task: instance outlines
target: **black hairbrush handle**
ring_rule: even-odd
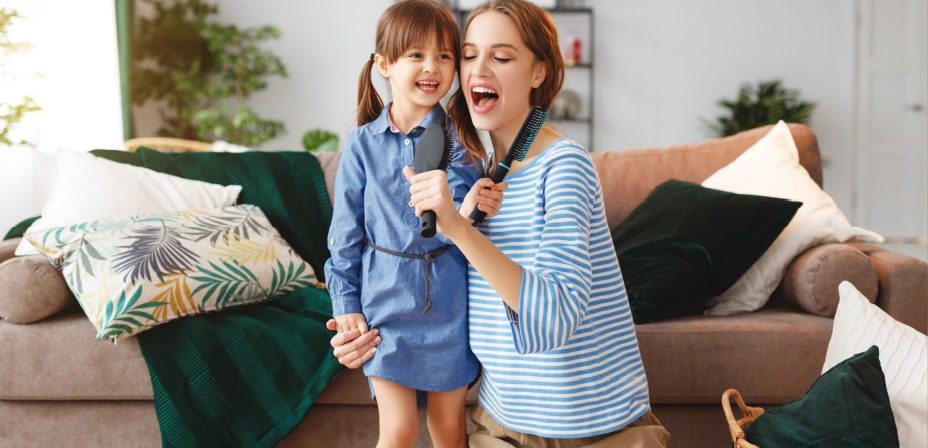
[[[420,173],[437,169],[445,169],[450,159],[450,145],[447,144],[445,132],[439,124],[431,124],[425,129],[416,146],[414,158],[415,172]],[[436,231],[436,215],[434,211],[428,210],[422,213],[420,220],[420,236],[428,238],[434,237]]]
[[[521,127],[504,158],[504,159],[498,162],[491,179],[495,183],[502,182],[510,170],[513,161],[522,161],[529,151],[536,137],[547,117],[548,113],[535,106],[532,106]],[[473,225],[476,226],[483,222],[486,213],[478,209],[476,204],[474,209],[470,215],[470,219],[474,220]]]

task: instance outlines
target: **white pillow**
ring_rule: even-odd
[[[738,193],[783,198],[803,203],[792,220],[757,262],[726,292],[708,301],[706,315],[726,315],[757,310],[763,307],[782,279],[790,262],[811,247],[822,244],[844,242],[852,239],[863,242],[883,243],[883,237],[868,230],[852,226],[830,196],[821,189],[800,164],[798,152],[788,126],[781,120],[771,131],[731,163],[716,172],[701,184],[706,187]]]
[[[50,191],[49,198],[42,210],[41,217],[28,228],[25,233],[32,233],[51,228],[62,227],[93,220],[119,218],[135,215],[227,207],[234,204],[242,188],[238,185],[225,186],[187,179],[157,172],[149,169],[112,161],[83,152],[61,150],[58,157],[58,179]],[[23,238],[15,251],[15,255],[31,255],[39,252]]]
[[[850,282],[844,281],[839,286],[839,301],[834,321],[833,330],[822,371],[826,371],[846,358],[863,351],[873,345],[878,345],[881,366],[887,382],[887,389],[898,432],[901,448],[914,447],[923,448],[928,446],[928,337],[914,329],[897,321],[861,294]]]

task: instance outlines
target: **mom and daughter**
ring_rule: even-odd
[[[553,21],[547,12],[526,0],[491,0],[474,9],[467,18],[463,44],[452,12],[434,0],[402,0],[387,9],[377,25],[375,50],[360,76],[358,126],[347,138],[337,174],[329,244],[332,256],[324,271],[333,303],[334,355],[349,368],[363,367],[379,409],[380,431],[378,447],[413,447],[418,433],[417,404],[427,400],[427,424],[435,447],[664,447],[670,436],[651,413],[647,385],[622,277],[605,216],[601,186],[588,152],[549,127],[542,127],[523,160],[513,162],[503,184],[494,184],[485,174],[510,148],[533,105],[546,111],[562,86],[565,69]],[[420,134],[431,124],[442,124],[451,142],[449,168],[419,173],[411,169]],[[470,414],[477,431],[466,435],[464,397],[480,373],[479,401]],[[385,107],[370,81],[374,68],[388,80],[393,101]],[[419,219],[426,210],[434,211],[439,234],[430,239],[419,236]],[[450,89],[458,69],[460,86],[449,101],[447,117],[439,101]],[[478,131],[487,131],[493,148],[489,163]],[[489,217],[476,228],[468,217],[476,207]]]

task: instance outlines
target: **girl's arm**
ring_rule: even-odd
[[[364,193],[366,178],[360,146],[355,132],[347,136],[337,172],[333,197],[333,214],[327,241],[332,257],[326,262],[325,269],[326,284],[332,298],[333,312],[335,316],[356,313],[361,313],[360,296],[360,288],[361,258],[365,244],[364,223]]]

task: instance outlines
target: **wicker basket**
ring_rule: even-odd
[[[734,389],[727,389],[722,396],[722,406],[728,425],[734,448],[760,448],[745,439],[745,434],[743,428],[754,422],[758,417],[764,413],[764,409],[759,407],[752,407],[746,406],[739,392]],[[744,416],[743,418],[736,420],[732,411],[730,402],[733,397]]]

